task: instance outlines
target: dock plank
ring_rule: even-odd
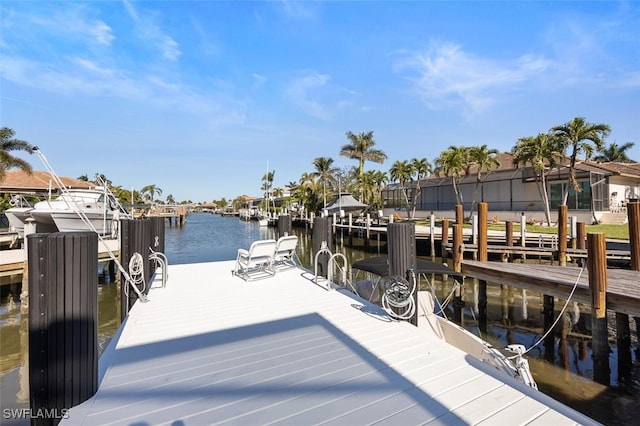
[[[188,265],[170,265],[168,287],[151,289],[148,303],[137,303],[100,360],[100,386],[95,397],[72,409],[62,424],[168,424],[179,421],[185,424],[359,424],[367,422],[393,424],[439,422],[446,417],[447,421],[465,422],[478,411],[471,408],[462,416],[464,407],[481,399],[492,406],[491,412],[500,413],[518,397],[531,402],[526,407],[548,407],[556,401],[506,376],[497,379],[492,368],[406,322],[393,321],[378,307],[343,291],[328,291],[307,279],[300,269],[279,272],[274,278],[247,283],[231,275],[233,261]],[[593,423],[590,419],[564,406],[558,406],[560,424]],[[502,388],[509,397],[498,398],[494,392]]]
[[[574,301],[590,305],[591,299],[588,282],[588,272],[586,268],[564,266],[527,264],[496,262],[484,262],[469,260],[464,260],[461,267],[462,273],[467,276],[498,284],[513,286],[565,299],[567,298],[576,281],[578,282],[573,298]],[[612,310],[634,316],[640,316],[640,271],[617,269],[607,269],[607,307]]]

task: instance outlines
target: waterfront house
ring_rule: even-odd
[[[567,203],[569,215],[576,216],[581,222],[623,223],[626,219],[626,203],[637,200],[640,196],[640,163],[599,163],[583,160],[577,162],[575,168],[577,179],[583,191],[575,191],[569,184],[569,171],[568,160],[547,174],[547,189],[550,199],[551,218],[563,200],[563,188],[569,187]],[[485,182],[477,186],[477,168],[471,167],[469,174],[463,174],[459,183],[459,189],[462,195],[465,213],[471,211],[475,193],[475,202],[487,202],[492,217],[496,217],[501,221],[509,220],[518,221],[523,213],[528,219],[545,222],[544,208],[532,167],[517,167],[513,165],[513,154],[505,152],[498,155],[500,166],[487,175],[483,169],[481,176]],[[433,175],[419,182],[413,182],[408,188],[410,201],[417,184],[422,188],[416,206],[416,217],[425,217],[433,213],[438,217],[451,217],[457,201],[451,177]],[[400,184],[396,183],[387,186],[382,193],[385,209],[385,216],[407,207]]]

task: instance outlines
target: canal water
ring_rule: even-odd
[[[593,372],[587,322],[577,306],[570,305],[568,318],[575,323],[565,345],[555,344],[553,361],[545,360],[544,345],[540,344],[527,354],[533,375],[541,391],[606,424],[623,425],[636,423],[640,415],[640,377],[637,358],[635,354],[634,380],[624,386],[617,384],[616,347],[611,345],[612,387],[595,384],[591,379]],[[257,222],[244,222],[235,217],[225,217],[204,213],[191,214],[183,227],[166,226],[165,249],[169,264],[182,264],[235,259],[238,247],[248,248],[253,240],[275,237],[275,229],[259,227]],[[8,419],[4,414],[9,409],[29,408],[28,373],[28,333],[27,314],[20,306],[20,288],[18,284],[0,286],[0,424],[29,425],[27,420]],[[518,342],[529,349],[541,336],[541,322],[542,302],[540,295],[515,289],[503,289],[489,284],[488,295],[489,333],[484,338],[499,347]],[[106,265],[100,265],[98,296],[100,350],[104,349],[119,326],[119,291],[117,283],[110,282]],[[336,249],[346,255],[349,264],[364,258],[379,255],[384,249],[375,241],[365,250],[364,241],[356,237],[349,245],[346,237],[338,239]],[[300,239],[298,254],[303,266],[312,269],[312,244],[310,234],[303,229],[293,228]],[[451,291],[451,282],[433,281],[436,293],[442,301]],[[464,298],[469,306],[473,305],[475,284],[466,282]],[[465,312],[466,328],[478,334],[472,309]],[[565,301],[556,301],[557,312]]]

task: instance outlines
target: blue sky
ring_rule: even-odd
[[[319,156],[332,157],[338,167],[351,167],[357,162],[339,156],[340,147],[348,142],[344,133],[374,131],[376,146],[389,156],[383,166],[367,162],[366,169],[388,170],[394,161],[425,157],[431,162],[450,145],[483,145],[509,152],[519,137],[532,136],[582,115],[590,122],[610,124],[612,131],[607,142],[636,142],[630,158],[640,161],[640,1],[537,1],[533,2],[443,1],[262,1],[1,1],[0,6],[0,125],[15,129],[16,136],[38,146],[59,175],[75,177],[100,173],[126,189],[153,184],[178,200],[206,201],[245,194],[258,195],[267,164],[275,172],[275,186],[282,186],[313,170],[312,160]],[[45,170],[37,156],[24,156],[37,170]]]

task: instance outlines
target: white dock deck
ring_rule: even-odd
[[[247,283],[231,274],[233,261],[170,266],[167,289],[151,289],[149,303],[137,303],[100,360],[100,388],[94,397],[71,410],[63,425],[151,425],[170,424],[193,425],[216,424],[372,424],[528,424],[551,425],[594,424],[593,420],[508,377],[499,377],[487,366],[407,323],[392,321],[378,308],[341,291],[327,291],[302,276],[302,270],[280,271],[275,277]]]

